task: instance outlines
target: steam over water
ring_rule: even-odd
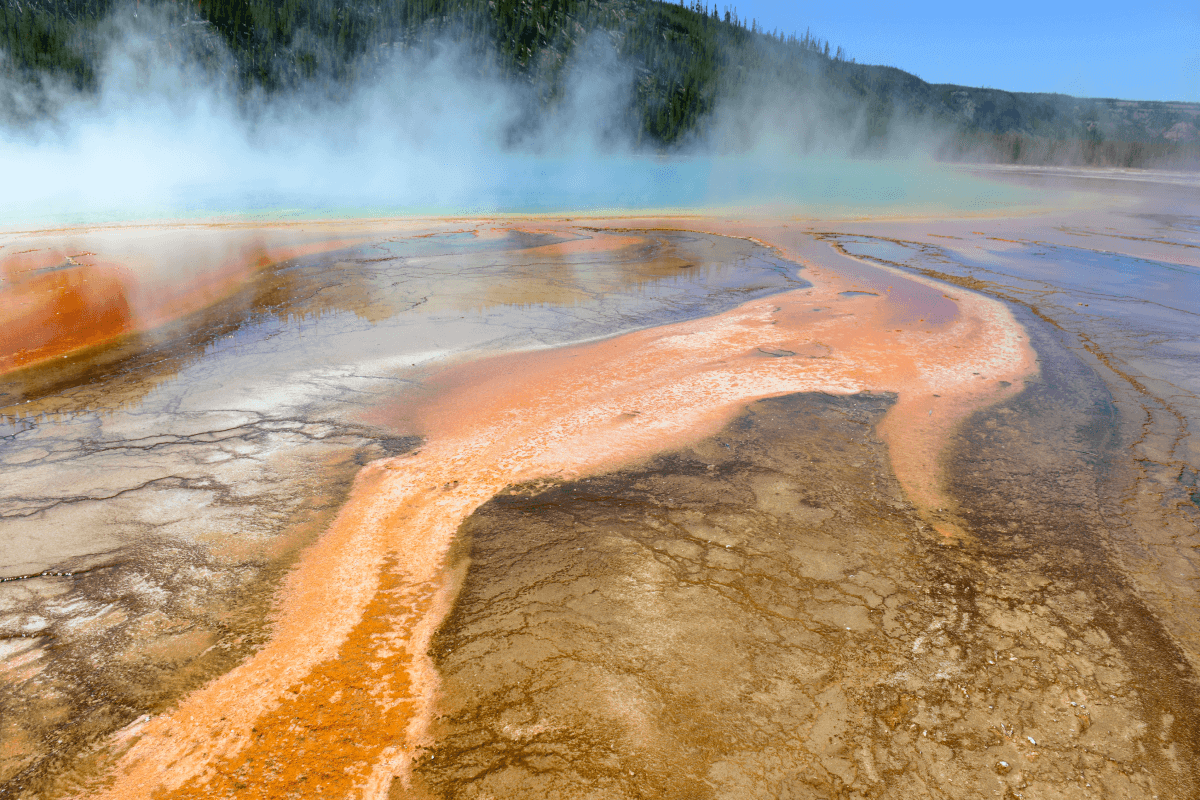
[[[596,35],[565,64],[561,99],[539,111],[530,86],[496,77],[486,58],[445,40],[424,51],[385,53],[368,67],[360,81],[330,90],[317,80],[276,94],[245,95],[229,76],[237,71],[220,45],[151,11],[112,19],[109,42],[97,66],[97,91],[86,95],[47,75],[32,83],[0,77],[0,154],[8,189],[0,200],[0,226],[241,217],[344,218],[403,215],[525,213],[771,206],[825,216],[851,209],[893,210],[916,204],[928,209],[966,208],[978,211],[1039,202],[1034,194],[933,166],[921,137],[931,133],[899,118],[874,160],[848,159],[856,132],[824,126],[819,98],[797,95],[791,86],[763,86],[756,96],[721,100],[708,127],[665,154],[640,141],[638,130],[622,122],[636,82],[605,36]]]
[[[427,169],[417,171],[393,162],[395,153],[367,154],[349,165],[333,153],[247,152],[251,165],[222,164],[201,178],[173,175],[174,165],[193,155],[167,141],[161,148],[169,163],[150,167],[142,185],[116,195],[107,188],[116,180],[128,187],[125,177],[93,174],[90,155],[80,155],[64,145],[32,149],[10,144],[4,159],[14,165],[16,191],[7,194],[0,211],[8,225],[50,225],[180,219],[289,219],[370,218],[406,215],[505,214],[678,210],[761,208],[822,218],[866,209],[876,213],[902,212],[915,206],[932,213],[960,209],[983,212],[1038,204],[1038,197],[1026,191],[960,174],[947,166],[907,161],[857,161],[833,157],[794,161],[769,153],[734,156],[623,154],[585,152],[549,157],[494,152],[481,162],[447,175],[442,166],[458,157],[433,153]],[[304,181],[298,180],[296,164],[302,165]]]

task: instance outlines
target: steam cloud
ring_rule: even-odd
[[[234,87],[232,59],[214,34],[171,27],[153,12],[125,12],[112,19],[110,40],[99,70],[99,91],[89,95],[44,78],[36,85],[9,79],[0,89],[11,118],[0,130],[0,157],[9,190],[0,202],[0,216],[8,225],[289,213],[323,216],[523,212],[778,204],[809,206],[879,204],[966,197],[973,205],[997,202],[999,189],[947,176],[924,159],[910,160],[930,133],[916,120],[894,135],[887,153],[909,161],[848,162],[846,126],[830,124],[835,100],[814,89],[761,84],[719,104],[705,133],[667,157],[638,144],[629,108],[636,74],[619,59],[609,35],[597,31],[571,57],[561,97],[544,111],[533,86],[489,77],[487,62],[446,40],[426,49],[389,49],[364,79],[338,96],[318,81],[301,90],[245,95]]]

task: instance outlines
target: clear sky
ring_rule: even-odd
[[[952,83],[1020,91],[1046,91],[1089,97],[1200,102],[1200,0],[1173,2],[1141,0],[1082,2],[1003,0],[996,2],[881,2],[877,0],[807,3],[786,0],[717,0],[721,10],[731,4],[741,17],[757,18],[763,28],[802,33],[807,28],[860,62],[899,67],[931,83]]]

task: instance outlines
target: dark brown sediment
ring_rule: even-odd
[[[967,223],[946,221],[934,225],[862,224],[836,235],[839,241],[863,255],[998,297],[1020,306],[1058,332],[1064,345],[1086,362],[1104,384],[1117,411],[1111,427],[1120,444],[1109,460],[1102,505],[1108,551],[1124,580],[1181,649],[1195,671],[1200,667],[1200,563],[1195,556],[1200,528],[1200,506],[1185,489],[1200,463],[1200,442],[1192,434],[1200,420],[1200,371],[1195,370],[1196,318],[1200,311],[1200,240],[1194,203],[1165,204],[1152,192],[1137,213],[1069,215],[1052,225],[1036,220]]]
[[[1066,633],[1068,647],[1091,639],[1105,641],[1109,666],[1116,662],[1123,668],[1103,688],[1110,702],[1123,706],[1132,717],[1124,722],[1137,730],[1136,749],[1160,796],[1200,797],[1200,683],[1185,647],[1169,632],[1151,598],[1141,597],[1129,578],[1118,540],[1131,521],[1118,502],[1131,482],[1127,437],[1111,392],[1097,372],[1066,347],[1072,337],[1025,312],[1027,326],[1039,351],[1042,374],[1018,396],[977,413],[948,452],[949,491],[959,498],[981,554],[1003,571],[1041,574],[1043,581],[1020,605],[1010,604],[1009,613],[1028,621],[1035,613],[1049,618]],[[1082,610],[1063,600],[1072,595],[1088,598]]]
[[[880,396],[797,395],[758,402],[716,436],[630,469],[552,486],[520,485],[477,510],[463,528],[466,579],[457,603],[432,645],[444,694],[431,748],[415,772],[416,797],[705,797],[740,784],[740,796],[805,796],[844,773],[854,700],[838,686],[885,674],[874,630],[886,616],[895,627],[900,606],[924,600],[896,582],[893,566],[911,560],[919,522],[887,471],[885,448],[871,431],[891,402]],[[823,741],[801,750],[818,727]]]
[[[887,449],[874,432],[895,397],[803,395],[760,401],[714,437],[631,468],[577,481],[518,485],[484,505],[464,523],[457,558],[467,577],[430,650],[442,678],[438,718],[409,790],[397,783],[393,797],[481,798],[670,797],[1200,797],[1200,693],[1185,656],[1122,577],[1101,507],[1122,445],[1110,394],[1099,378],[1036,319],[1029,319],[1042,370],[1018,396],[973,414],[949,447],[947,486],[969,535],[950,544],[924,526],[891,474]]]

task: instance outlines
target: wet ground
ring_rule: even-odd
[[[519,486],[480,509],[464,527],[458,559],[467,576],[457,603],[433,643],[444,696],[434,744],[416,769],[416,791],[395,787],[394,796],[471,797],[1200,797],[1200,723],[1195,554],[1200,544],[1194,430],[1198,218],[1141,209],[1073,218],[1071,226],[1038,220],[852,224],[809,233],[847,253],[971,288],[1009,302],[1039,351],[1039,372],[1018,396],[972,416],[944,454],[948,495],[968,535],[953,543],[931,532],[891,479],[888,454],[875,433],[891,397],[807,395],[760,401],[719,436],[636,467],[577,482]]]
[[[630,469],[570,483],[518,486],[482,507],[464,527],[457,558],[467,574],[456,604],[433,643],[444,699],[430,750],[416,769],[418,796],[449,797],[1193,797],[1199,792],[1200,727],[1193,674],[1182,652],[1121,575],[1105,546],[1101,493],[1110,461],[1121,457],[1111,400],[1105,386],[1036,319],[1030,319],[1043,370],[1019,397],[977,416],[951,449],[951,492],[969,522],[971,537],[951,544],[925,526],[890,475],[888,453],[873,431],[894,398],[806,394],[761,401],[719,435]]]
[[[537,226],[442,228],[262,271],[238,299],[185,321],[168,336],[125,341],[7,380],[3,552],[14,554],[0,593],[6,683],[0,698],[0,796],[42,797],[68,792],[133,744],[110,791],[190,797],[619,798],[1200,797],[1200,562],[1200,458],[1195,441],[1200,211],[1188,210],[1186,185],[1059,174],[1032,178],[1082,193],[1061,211],[1033,216],[839,221],[682,219]],[[686,421],[697,398],[686,379],[747,386],[758,375],[817,373],[859,357],[860,388],[882,380],[883,364],[907,347],[952,350],[970,298],[954,285],[1003,301],[1037,352],[1037,369],[1014,386],[1005,381],[938,446],[936,486],[913,484],[911,450],[929,439],[903,392],[729,389],[730,396],[762,397],[717,426],[667,435],[670,402],[650,403],[661,369]],[[290,577],[323,574],[346,589],[346,632],[294,677],[252,671],[274,641],[301,645],[273,590],[300,552],[311,554]],[[762,329],[814,330],[812,341],[751,347],[741,340],[692,368],[687,355],[718,332],[697,323],[529,357],[478,358],[584,340],[724,312],[747,299],[800,287],[797,263],[826,299],[801,307],[802,293],[762,310]],[[622,341],[645,363],[610,399],[584,368]],[[659,442],[614,465],[575,455],[662,424]],[[235,679],[180,701],[180,696],[232,667],[280,684],[263,711]],[[450,531],[447,561],[424,585],[404,577],[440,525]],[[322,561],[360,543],[372,513],[390,513],[374,558]],[[576,443],[567,429],[600,398],[601,436]],[[208,720],[201,697],[251,709],[244,734],[217,709]],[[579,469],[512,468],[543,448]],[[436,437],[477,412],[488,436]],[[580,397],[527,398],[521,388],[568,386]],[[921,397],[936,421],[950,396]],[[677,339],[679,352],[658,365],[651,355]],[[920,367],[952,387],[952,369]],[[758,237],[781,251],[711,233]],[[362,587],[336,571],[367,570]],[[546,379],[556,369],[579,385]]]
[[[1190,488],[1200,459],[1200,442],[1193,436],[1200,418],[1200,221],[1184,205],[1142,208],[1120,215],[1077,218],[1053,227],[1012,224],[1005,231],[986,224],[936,227],[937,233],[899,226],[863,226],[870,236],[831,234],[827,239],[846,252],[910,269],[1008,300],[1059,333],[1064,344],[1089,366],[1111,393],[1116,412],[1111,428],[1119,446],[1097,495],[1105,523],[1098,527],[1120,569],[1182,645],[1193,669],[1200,668],[1200,565],[1196,557],[1200,511]]]
[[[71,783],[109,733],[163,710],[181,694],[228,669],[264,643],[275,585],[298,551],[329,525],[361,464],[410,450],[419,441],[366,422],[363,410],[419,381],[421,365],[493,350],[545,346],[723,310],[747,298],[799,285],[795,266],[751,243],[693,234],[665,233],[630,236],[575,230],[563,233],[443,227],[415,235],[379,235],[374,244],[326,256],[292,260],[258,272],[243,290],[199,314],[0,378],[0,456],[5,478],[0,498],[0,629],[4,682],[0,697],[0,794],[41,797]]]

